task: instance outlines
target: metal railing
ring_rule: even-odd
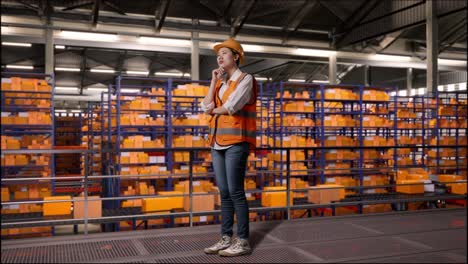
[[[88,176],[88,170],[89,156],[96,151],[90,150],[4,150],[2,155],[15,154],[53,154],[76,153],[84,154],[84,176],[50,177],[19,177],[5,178],[2,174],[1,184],[24,181],[39,180],[44,181],[48,180],[53,181],[63,179],[74,179],[83,181],[84,195],[82,199],[59,200],[48,201],[38,200],[1,202],[2,207],[6,206],[24,204],[39,204],[63,202],[84,202],[84,217],[76,219],[64,218],[26,221],[2,221],[1,229],[28,226],[34,226],[76,224],[84,223],[84,233],[88,235],[88,223],[102,223],[126,220],[144,220],[171,217],[189,217],[189,226],[193,227],[193,216],[210,215],[219,215],[221,210],[203,211],[193,212],[193,196],[210,195],[214,193],[204,194],[193,193],[193,183],[195,178],[213,176],[213,172],[203,173],[193,172],[194,151],[208,151],[210,148],[172,148],[170,149],[143,149],[144,151],[179,151],[190,152],[189,173],[122,175],[108,175]],[[327,147],[286,147],[282,148],[260,148],[256,150],[267,151],[272,150],[286,152],[286,170],[261,170],[254,172],[248,172],[262,175],[269,174],[286,173],[286,190],[247,190],[246,193],[265,193],[286,192],[286,206],[264,207],[249,208],[250,212],[287,211],[287,220],[291,220],[291,210],[326,208],[332,208],[333,212],[335,208],[346,206],[381,204],[428,201],[434,201],[444,199],[466,199],[467,195],[435,195],[428,197],[420,196],[392,199],[345,201],[335,202],[324,204],[291,204],[291,192],[307,192],[313,190],[313,186],[305,188],[291,190],[290,180],[292,176],[290,165],[291,150],[314,150],[327,149]],[[189,192],[182,195],[147,195],[93,198],[88,198],[89,180],[117,178],[124,180],[139,179],[137,178],[152,177],[156,179],[164,179],[169,177],[189,179]],[[175,212],[156,214],[137,214],[114,216],[104,216],[97,218],[88,218],[89,202],[98,201],[132,200],[136,199],[160,197],[181,197],[181,196],[190,198],[189,212]],[[415,183],[413,184],[395,184],[364,186],[348,186],[344,189],[357,190],[385,188],[393,188],[397,186],[430,185],[435,183]],[[390,173],[394,168],[389,166],[376,168],[347,168],[342,170],[355,171],[358,176],[357,171],[361,170],[369,172],[386,170]],[[300,170],[311,176],[320,177],[312,174],[326,169],[320,168],[314,169]],[[126,149],[120,152],[142,151],[142,149]],[[342,187],[326,187],[319,190],[336,189],[343,189]],[[461,183],[457,182],[446,182],[443,184]],[[346,148],[360,148],[358,147],[342,147]],[[329,147],[334,150],[338,147]],[[334,171],[340,169],[334,168]]]

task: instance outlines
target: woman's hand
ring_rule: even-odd
[[[219,68],[212,71],[212,79],[213,81],[217,81],[221,79],[225,71],[224,70],[222,67],[219,67]]]

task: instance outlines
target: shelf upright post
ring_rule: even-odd
[[[173,100],[172,96],[173,86],[173,82],[172,78],[168,78],[167,82],[166,95],[165,106],[166,104],[166,124],[167,130],[165,144],[165,148],[171,148],[173,140],[173,128],[172,119],[173,115],[172,106]],[[166,154],[167,170],[173,172],[173,151],[168,151]],[[166,190],[172,189],[172,175],[171,173],[167,180]]]
[[[117,88],[116,113],[116,130],[115,151],[116,156],[115,157],[117,160],[117,164],[115,174],[117,175],[121,175],[121,152],[120,148],[121,126],[120,119],[121,115],[121,106],[120,108],[121,100],[121,85],[122,77],[120,74],[116,79]],[[120,197],[120,177],[114,179],[113,197]],[[119,208],[120,201],[115,199],[114,204],[114,208]],[[111,104],[109,107],[109,112],[111,112]],[[112,120],[110,120],[110,127],[112,123]]]
[[[283,148],[283,138],[286,134],[287,129],[285,127],[283,122],[284,116],[284,102],[283,98],[284,90],[284,82],[280,80],[280,95],[281,93],[280,100],[280,127],[280,148]],[[283,179],[283,150],[281,150],[280,153],[280,186],[282,185]],[[275,183],[276,181],[276,176],[275,178]]]
[[[459,169],[459,140],[459,129],[461,128],[459,124],[456,125],[455,136],[455,146],[456,144],[455,151],[455,155],[456,169],[456,173],[458,176],[460,172]],[[455,111],[455,119],[457,123],[459,119],[458,120],[459,114],[458,116],[459,110],[459,92],[455,93],[456,100]]]
[[[324,105],[325,95],[324,86],[322,83],[320,86],[320,95],[321,93],[320,99],[321,97],[320,104],[320,109],[321,127],[320,125],[321,132],[320,136],[321,142],[320,147],[320,183],[323,184],[325,183],[325,177],[324,173],[325,167],[325,161],[324,157],[325,153],[324,149],[325,139],[325,125],[324,121],[325,119],[325,115],[324,110],[325,112]]]
[[[436,134],[436,174],[439,175],[440,173],[440,152],[439,154],[440,148],[439,150],[440,143],[440,139],[439,135],[442,131],[440,128],[439,113],[438,115],[439,109],[439,102],[440,94],[438,90],[439,89],[435,89],[436,99],[436,107],[434,113],[436,120],[436,130],[435,128]]]
[[[422,143],[422,154],[421,158],[423,167],[425,167],[425,152],[426,154],[425,147],[425,129],[426,131],[425,122],[426,115],[425,102],[425,97],[426,96],[422,95],[421,104],[421,109],[422,113],[421,118],[422,140],[421,145]]]
[[[362,195],[363,193],[363,171],[364,167],[363,156],[363,108],[363,94],[364,86],[360,85],[359,88],[359,107],[360,111],[359,120],[359,137],[358,135],[359,141],[359,170],[359,186],[360,186],[359,190],[359,194]],[[358,206],[362,207],[362,203]]]
[[[50,110],[52,131],[51,138],[51,145],[52,149],[54,149],[55,139],[55,107],[54,103],[55,85],[55,76],[52,72],[50,75],[50,84],[52,88],[51,96],[50,100],[51,100],[50,104],[51,106]],[[49,167],[51,169],[50,173],[52,178],[55,178],[55,154],[51,154],[50,156],[51,160],[51,163]],[[55,193],[55,180],[52,180],[52,195],[56,194]]]
[[[398,87],[395,86],[394,92],[395,94],[393,98],[393,103],[394,101],[393,108],[393,135],[394,139],[393,150],[393,174],[394,176],[391,182],[392,183],[397,185],[397,181],[394,179],[397,179],[398,174],[397,165],[398,160],[397,157],[397,153],[398,147],[397,149],[398,141],[398,134],[399,134],[397,129],[398,119],[397,113],[398,111],[398,105],[397,107],[398,101]]]

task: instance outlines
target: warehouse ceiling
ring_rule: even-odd
[[[181,30],[210,33],[225,33],[233,37],[240,36],[269,37],[281,40],[281,44],[286,46],[303,41],[316,41],[338,51],[347,51],[398,54],[402,52],[413,52],[415,56],[425,51],[425,20],[417,20],[424,11],[424,0],[393,1],[387,0],[337,0],[333,1],[317,0],[292,1],[228,0],[159,0],[137,1],[115,0],[35,0],[25,1],[1,1],[1,15],[28,16],[41,18],[46,23],[52,21],[72,21],[82,23],[92,29],[101,24],[132,27],[153,28],[155,37],[164,29]],[[79,86],[81,94],[84,88],[92,86],[105,86],[114,82],[116,76],[128,70],[137,71],[148,71],[150,76],[156,72],[172,72],[190,73],[190,54],[115,49],[75,46],[67,46],[63,49],[55,49],[55,67],[80,69],[74,72],[56,71],[56,86]],[[328,67],[326,63],[313,61],[301,61],[294,58],[269,58],[255,54],[248,57],[243,67],[244,70],[274,81],[293,79],[318,80],[328,80]],[[462,59],[466,58],[466,30],[467,10],[465,1],[453,0],[438,2],[439,30],[439,57],[459,55]],[[31,48],[2,46],[2,65],[14,64],[33,65],[37,71],[44,72],[44,44],[33,44]],[[339,81],[358,82],[359,75],[351,74],[360,70],[362,65],[349,63],[343,64],[339,61],[337,72]],[[200,79],[209,79],[210,69],[215,66],[215,56],[200,55]],[[96,73],[89,70],[96,69],[113,69],[115,73]],[[403,74],[400,78],[404,76],[404,71],[399,70],[396,74]],[[376,77],[375,83],[384,83]]]

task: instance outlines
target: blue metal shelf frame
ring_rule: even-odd
[[[2,112],[4,111],[4,107],[7,106],[4,93],[11,92],[15,92],[35,94],[50,94],[50,104],[50,108],[46,109],[50,110],[51,126],[43,126],[41,130],[27,131],[32,128],[37,129],[42,126],[39,126],[27,125],[22,127],[23,131],[13,131],[6,133],[7,128],[2,123],[1,128],[1,135],[5,135],[9,134],[16,135],[35,135],[40,134],[49,135],[52,149],[54,148],[55,138],[55,111],[54,105],[55,83],[55,78],[54,74],[33,73],[21,72],[7,72],[1,71],[1,78],[7,78],[16,77],[32,79],[44,79],[51,87],[51,92],[19,91],[15,91],[1,90],[1,104]],[[51,153],[49,163],[50,177],[55,178],[55,155]],[[51,180],[51,194],[55,196],[55,189],[56,185],[55,180]],[[13,107],[17,110],[21,110],[28,111],[35,110],[30,107],[20,108]],[[55,234],[55,230],[52,226],[52,234]],[[3,168],[2,168],[2,179],[4,175]],[[25,99],[33,99],[35,98],[27,97]],[[15,127],[8,126],[8,128],[13,128]],[[39,110],[45,110],[45,109],[39,108]],[[36,98],[39,99],[46,99],[44,98]]]
[[[444,92],[436,90],[435,92],[436,106],[435,110],[433,112],[433,117],[436,118],[436,125],[435,130],[437,142],[436,151],[436,173],[440,175],[441,169],[445,166],[441,166],[440,162],[442,158],[448,158],[446,157],[441,157],[440,154],[441,145],[440,142],[440,138],[441,134],[447,134],[444,136],[452,136],[452,131],[455,130],[455,143],[454,147],[455,151],[455,169],[448,168],[444,169],[444,175],[448,170],[450,174],[454,172],[454,173],[458,175],[463,171],[466,173],[467,168],[464,165],[461,169],[459,163],[463,160],[459,155],[459,151],[463,146],[461,145],[459,140],[460,136],[460,131],[464,131],[464,136],[466,137],[468,133],[468,128],[459,127],[461,124],[457,124],[456,128],[447,128],[441,127],[440,120],[442,119],[440,118],[447,119],[453,118],[454,121],[459,121],[459,113],[460,108],[465,108],[465,114],[467,111],[467,105],[460,105],[460,103],[453,104],[449,101],[454,98],[458,103],[462,100],[467,100],[467,96],[466,91],[444,91]],[[455,108],[455,116],[447,115],[439,115],[439,108],[442,106],[449,106]],[[466,158],[464,155],[464,161],[466,164]],[[443,102],[444,100],[448,100],[448,102]],[[465,119],[466,121],[466,116],[463,116]],[[468,150],[468,147],[465,146]]]

